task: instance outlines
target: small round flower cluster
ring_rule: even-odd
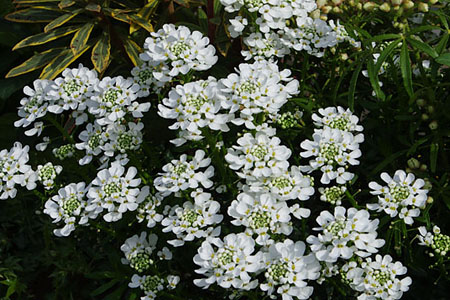
[[[159,274],[149,275],[138,275],[144,273],[149,273],[155,262],[152,258],[157,243],[158,237],[156,234],[152,234],[147,238],[147,232],[142,232],[139,236],[135,235],[127,239],[121,247],[121,249],[125,256],[121,263],[127,264],[137,272],[140,274],[133,274],[129,287],[134,288],[139,288],[144,291],[145,296],[140,298],[143,300],[155,299],[158,292],[163,290],[164,288],[171,289],[175,288],[180,279],[178,276],[170,275],[163,277]],[[172,258],[172,254],[166,246],[157,254],[160,259],[171,260]]]
[[[346,187],[344,186],[332,186],[330,187],[322,188],[322,187],[318,189],[319,193],[321,194],[320,199],[322,201],[330,203],[330,204],[339,206],[342,204],[341,200],[343,196],[346,191]]]
[[[436,224],[433,228],[432,232],[428,232],[424,226],[420,227],[419,228],[420,235],[418,236],[420,243],[418,244],[432,248],[435,253],[440,256],[445,256],[449,253],[450,249],[450,236],[442,234],[440,228]],[[430,253],[430,256],[434,255]]]
[[[359,265],[354,261],[347,264],[343,269],[348,271],[342,273],[343,279],[355,290],[362,293],[356,298],[359,300],[383,299],[390,300],[401,299],[403,292],[408,291],[412,281],[410,277],[405,277],[399,280],[399,276],[406,274],[407,268],[402,265],[401,262],[393,262],[391,255],[380,256],[382,255],[376,255],[375,260],[369,257]]]
[[[147,222],[147,227],[152,228],[163,219],[163,215],[157,212],[157,208],[161,205],[163,198],[159,193],[155,193],[155,195],[149,195],[149,186],[144,186],[141,191],[143,195],[147,195],[142,202],[140,202],[137,209],[137,213],[136,217],[139,223],[143,222],[145,219]]]
[[[367,207],[372,210],[382,211],[384,210],[392,218],[397,216],[407,224],[413,224],[413,218],[420,215],[420,208],[423,208],[426,204],[428,190],[424,189],[425,181],[422,179],[415,179],[415,176],[411,173],[407,173],[402,170],[397,170],[392,178],[385,172],[381,173],[381,178],[388,186],[383,186],[375,182],[370,182],[369,187],[373,190],[369,193],[377,195],[378,203],[367,204]]]
[[[16,142],[10,150],[4,149],[0,151],[0,199],[14,198],[17,193],[16,185],[24,186],[29,190],[35,189],[36,185],[37,175],[27,163],[29,159],[29,146],[23,147],[20,142]]]
[[[362,257],[366,257],[373,253],[378,252],[378,248],[382,247],[386,242],[381,239],[377,239],[377,228],[379,223],[379,219],[370,220],[370,213],[366,210],[358,210],[350,207],[347,211],[343,206],[337,206],[334,210],[334,215],[327,211],[322,211],[316,220],[320,227],[312,229],[321,231],[318,236],[311,235],[307,238],[307,242],[311,245],[311,249],[315,254],[318,260],[328,262],[334,263],[340,258],[347,260],[351,258],[355,255]]]
[[[44,188],[48,190],[53,188],[54,184],[54,180],[58,174],[62,171],[62,167],[57,165],[58,166],[54,166],[51,162],[48,162],[44,165],[39,165],[37,168],[37,179],[43,184]]]

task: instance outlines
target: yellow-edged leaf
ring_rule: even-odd
[[[6,78],[18,76],[35,70],[41,68],[47,64],[57,56],[61,53],[62,48],[55,48],[47,50],[41,53],[36,54],[29,59],[24,62],[20,65],[15,67],[9,71],[7,75],[5,76]]]
[[[89,11],[98,12],[102,11],[101,10],[101,6],[98,4],[94,3],[90,3],[86,5],[85,9]]]
[[[62,0],[14,0],[13,3],[14,4],[29,4],[40,3],[53,2],[57,2]]]
[[[43,44],[52,41],[56,39],[72,33],[79,29],[81,27],[77,26],[71,26],[69,27],[65,27],[57,28],[47,33],[42,33],[31,36],[28,37],[16,44],[13,48],[13,50],[29,46],[33,46]]]
[[[75,0],[62,0],[58,5],[58,7],[62,9],[72,6],[74,3],[75,5]]]
[[[150,22],[144,19],[136,14],[129,14],[128,16],[131,21],[136,24],[143,28],[149,32],[154,32],[153,26],[152,26]]]
[[[142,63],[141,59],[139,58],[139,54],[143,52],[142,48],[132,40],[128,38],[124,40],[124,47],[127,53],[127,54],[134,65],[137,66],[141,65]]]
[[[106,14],[114,18],[115,19],[126,23],[131,24],[131,22],[127,16],[126,13],[131,12],[131,10],[113,9],[105,8],[104,11]]]
[[[40,75],[40,79],[45,79],[52,80],[56,77],[74,61],[80,57],[84,53],[93,45],[88,43],[82,50],[75,55],[73,53],[70,49],[63,50],[60,55],[55,58],[45,67]]]
[[[148,21],[149,20],[151,15],[153,14],[157,7],[159,2],[159,0],[149,0],[149,2],[143,7],[138,11],[137,15],[144,19]],[[133,22],[130,26],[129,34],[130,33],[131,34],[138,30],[141,27],[139,26],[138,26],[134,23]]]
[[[44,27],[44,32],[49,32],[49,31],[62,25],[69,21],[81,12],[82,12],[82,9],[76,9],[78,10],[74,10],[73,12],[62,15],[51,22]]]
[[[80,50],[84,48],[94,27],[94,23],[90,22],[89,22],[84,25],[76,32],[71,41],[70,46],[71,49],[74,54],[77,54]]]
[[[108,66],[110,62],[110,49],[111,51],[110,37],[109,32],[103,32],[102,36],[101,37],[95,45],[92,51],[91,60],[92,61],[95,68],[99,73],[102,73]]]
[[[61,14],[51,9],[39,8],[28,8],[22,10],[16,11],[5,16],[5,19],[14,22],[28,23],[45,22],[51,22],[56,18],[61,15]]]

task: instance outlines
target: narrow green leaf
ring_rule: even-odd
[[[438,44],[437,43],[436,50],[439,55],[446,49],[446,48],[449,38],[449,33],[446,32],[442,37]]]
[[[111,47],[110,40],[110,36],[109,32],[103,32],[102,36],[101,37],[95,45],[92,51],[91,59],[95,68],[99,73],[103,73],[103,72],[108,66],[110,62],[110,53]]]
[[[220,1],[221,0],[214,0],[214,14],[215,16],[219,14],[223,7]]]
[[[101,10],[101,6],[99,4],[93,3],[88,3],[85,8],[86,10],[99,13]]]
[[[435,49],[434,49],[430,46],[427,44],[420,41],[419,40],[408,37],[407,36],[407,41],[415,48],[420,50],[426,53],[433,58],[439,57],[438,56],[438,54]]]
[[[12,77],[24,74],[33,71],[42,67],[49,63],[52,60],[61,53],[62,48],[53,48],[41,53],[36,54],[26,61],[20,65],[10,70],[6,76],[6,78]]]
[[[58,7],[62,9],[72,6],[74,3],[75,5],[75,0],[62,0],[58,5]]]
[[[6,19],[13,22],[30,23],[42,22],[46,23],[52,21],[61,14],[51,9],[35,8],[28,8],[22,10],[16,11],[5,16],[5,20]]]
[[[401,36],[398,34],[381,34],[383,35],[378,35],[371,38],[367,38],[369,39],[365,40],[365,44],[366,43],[370,44],[368,43],[376,42],[393,39],[399,39]]]
[[[375,66],[374,61],[370,58],[369,57],[367,64],[367,68],[368,72],[369,80],[376,94],[377,98],[378,98],[384,101],[386,97],[385,96],[385,95],[381,89],[378,77],[378,72],[375,71]]]
[[[128,38],[127,37],[124,41],[124,47],[126,51],[127,54],[134,65],[134,66],[138,66],[142,64],[142,62],[140,58],[139,59],[139,54],[143,52],[142,48],[138,45],[132,40]]]
[[[13,0],[15,1],[11,1],[15,4],[20,4],[18,5],[26,4],[30,4],[39,3],[39,4],[43,3],[52,2],[57,2],[62,0]]]
[[[138,11],[137,15],[148,22],[149,23],[150,16],[154,13],[159,3],[159,0],[149,0],[149,2],[143,7]],[[129,34],[130,33],[131,34],[138,30],[141,27],[133,23],[130,26]]]
[[[398,39],[394,41],[393,41],[386,47],[384,49],[380,54],[375,65],[375,72],[378,74],[380,70],[382,65],[391,54],[397,47],[398,45],[402,40],[403,39]]]
[[[435,30],[435,29],[439,30],[443,30],[442,28],[438,26],[428,25],[423,25],[425,26],[420,26],[413,29],[407,32],[407,35],[410,36],[419,32]]]
[[[118,281],[117,279],[114,279],[108,282],[109,283],[104,284],[90,293],[90,296],[95,297],[93,296],[97,296],[103,293],[115,285]]]
[[[439,10],[432,10],[429,12],[437,15],[438,15],[441,21],[441,22],[444,26],[446,30],[450,30],[449,25],[447,21],[446,15]]]
[[[403,80],[404,86],[409,96],[412,98],[414,94],[412,83],[412,78],[411,63],[408,50],[407,43],[403,40],[400,58],[400,62],[401,72]]]
[[[69,48],[63,51],[45,67],[40,75],[40,79],[46,79],[53,80],[57,76],[73,62],[77,59],[93,45],[87,44],[83,50],[79,51],[75,56]]]
[[[49,32],[49,31],[62,25],[69,21],[77,15],[83,10],[80,9],[78,9],[74,11],[73,12],[62,15],[51,22],[44,27],[44,32]]]
[[[354,99],[357,81],[362,69],[365,59],[359,62],[358,65],[352,75],[352,77],[350,81],[349,91],[348,98],[348,105],[351,111],[354,111]]]
[[[208,19],[207,15],[204,10],[199,7],[197,11],[197,13],[199,21],[199,25],[201,26],[202,30],[203,33],[207,34],[208,32]]]
[[[153,32],[154,31],[153,27],[150,22],[144,19],[138,15],[136,14],[128,14],[128,18],[134,23],[135,23],[143,28],[149,32]]]
[[[436,143],[432,143],[430,147],[430,168],[432,173],[435,173],[436,170],[438,153],[439,149],[439,145]]]
[[[129,10],[113,9],[105,8],[104,11],[106,14],[117,20],[130,24],[132,23],[130,19],[128,17],[126,13],[128,13],[131,11]]]
[[[74,54],[77,54],[80,50],[84,48],[94,27],[94,23],[90,22],[84,25],[76,32],[71,41],[70,46],[70,47]]]
[[[57,28],[47,33],[42,33],[27,37],[18,43],[13,47],[13,51],[14,50],[25,47],[38,45],[46,43],[67,35],[72,33],[79,29],[79,26],[71,26],[69,27],[65,27]]]
[[[440,56],[436,58],[436,62],[449,66],[450,66],[450,52],[446,52],[448,53],[444,53],[440,55]]]

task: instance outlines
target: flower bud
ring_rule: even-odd
[[[429,127],[431,130],[435,130],[438,128],[438,124],[437,121],[433,120],[433,121],[429,123]]]
[[[439,0],[429,0],[428,2],[432,5],[437,3]]]
[[[426,171],[428,168],[426,164],[422,164],[420,167],[421,172],[422,171]]]
[[[424,113],[424,114],[421,115],[421,119],[424,121],[428,120],[429,118],[429,116],[428,115]]]
[[[423,107],[426,103],[425,99],[418,99],[417,98],[416,103],[419,107]]]
[[[388,12],[392,9],[391,8],[389,4],[389,3],[386,2],[382,4],[379,8],[381,11]]]
[[[432,114],[433,113],[435,109],[434,110],[434,106],[430,105],[427,107],[428,113]]]
[[[391,0],[391,2],[393,6],[397,6],[402,5],[400,4],[404,1],[402,0]]]
[[[369,11],[373,11],[377,6],[378,5],[373,2],[366,2],[363,7],[365,9],[363,10]]]
[[[407,1],[403,3],[403,7],[406,9],[410,9],[414,7],[414,2],[410,0]]]
[[[428,197],[426,202],[429,204],[433,203],[434,200],[433,197],[429,196]]]
[[[420,4],[419,2],[418,9],[421,12],[427,12],[429,11],[429,7],[427,3],[425,3],[421,2]]]
[[[412,158],[407,161],[408,168],[409,166],[412,169],[418,169],[420,167],[420,163],[416,158]]]

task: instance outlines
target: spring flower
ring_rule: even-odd
[[[18,112],[18,114],[21,119],[13,123],[15,127],[26,127],[33,123],[36,119],[44,117],[47,113],[49,104],[52,104],[52,100],[48,93],[51,89],[52,82],[47,80],[35,80],[33,83],[33,88],[28,87],[30,86],[25,86],[23,90],[24,94],[28,97],[23,98],[20,102],[20,106]]]
[[[419,227],[419,233],[418,237],[420,242],[419,244],[432,248],[434,252],[438,255],[442,256],[446,256],[450,249],[450,236],[442,234],[440,229],[436,224],[433,228],[432,232],[428,232],[424,226]]]
[[[58,166],[54,166],[51,162],[48,162],[44,165],[39,165],[37,168],[37,177],[39,181],[43,184],[45,189],[51,189],[53,188],[54,180],[58,174],[62,171],[62,167],[57,165]]]
[[[346,187],[344,186],[330,186],[332,187],[320,188],[318,190],[321,195],[320,198],[321,202],[322,201],[330,203],[330,204],[340,206],[341,204],[341,200],[343,196],[346,191]]]
[[[144,292],[145,296],[140,298],[142,300],[151,300],[156,299],[157,293],[164,289],[164,280],[157,275],[144,275],[142,276],[135,274],[131,277],[131,282],[127,285],[131,288],[140,288]]]
[[[318,111],[320,115],[313,113],[312,116],[315,125],[320,128],[329,127],[331,128],[354,133],[363,131],[363,127],[360,125],[358,125],[359,118],[357,116],[353,115],[350,109],[344,110],[344,108],[339,106],[335,107],[320,108]]]
[[[148,195],[146,191],[147,191],[148,187],[143,187],[140,195],[137,201],[139,204],[136,217],[139,223],[140,223],[146,220],[147,222],[147,227],[150,228],[154,227],[158,223],[163,219],[163,215],[157,212],[157,208],[161,205],[161,200],[162,202],[163,198],[158,192],[154,195]]]
[[[156,249],[156,245],[158,238],[156,234],[152,234],[147,237],[147,232],[141,232],[140,236],[135,235],[127,239],[120,249],[124,253],[125,259],[122,259],[122,263],[127,264],[136,271],[141,273],[147,271],[154,262],[151,258],[152,253]]]

